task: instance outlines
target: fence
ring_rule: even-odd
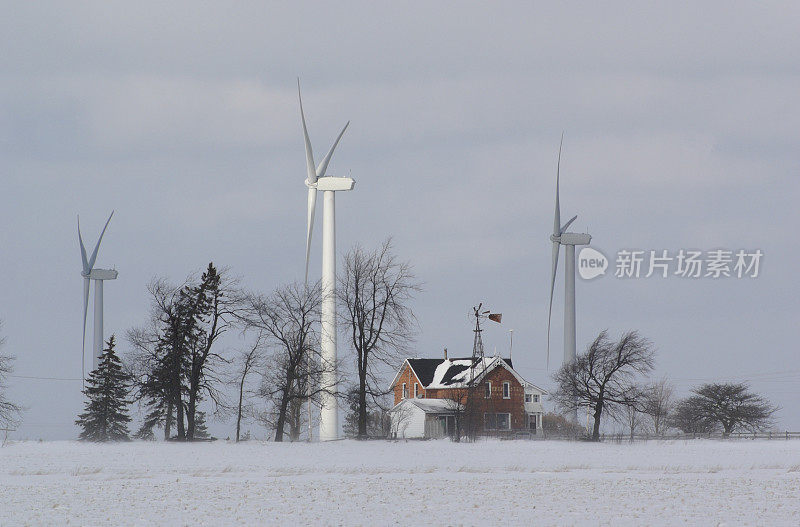
[[[780,431],[772,431],[770,432],[734,432],[726,436],[722,432],[708,433],[675,433],[659,435],[645,434],[636,434],[632,436],[628,433],[602,434],[599,441],[620,443],[625,442],[636,442],[674,440],[710,439],[723,440],[781,440],[800,439],[800,432]],[[525,431],[510,431],[503,433],[483,434],[487,436],[512,440],[548,440],[585,441],[589,437],[585,434],[570,434],[541,431],[537,434]]]
[[[736,432],[726,435],[720,432],[710,433],[688,433],[656,435],[642,434],[636,434],[632,435],[623,433],[617,434],[601,434],[601,441],[621,443],[622,442],[640,442],[666,440],[683,440],[704,439],[727,440],[781,440],[800,439],[800,432],[778,431],[770,432]]]

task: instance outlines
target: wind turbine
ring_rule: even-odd
[[[94,280],[95,286],[94,311],[94,321],[93,330],[94,334],[92,370],[96,369],[99,363],[99,358],[102,353],[103,347],[103,281],[116,279],[118,275],[117,270],[101,269],[95,269],[94,266],[102,239],[113,214],[113,210],[103,229],[90,258],[87,259],[87,255],[80,231],[80,221],[78,216],[78,231],[82,262],[82,275],[84,279],[84,291],[83,330],[82,361],[85,353],[86,320],[87,316],[90,280]]]
[[[559,193],[561,148],[563,144],[563,132],[558,155],[556,194],[553,233],[550,238],[553,243],[552,252],[552,262],[551,289],[548,318],[547,366],[549,370],[550,334],[550,328],[552,316],[552,306],[560,246],[565,246],[565,293],[564,316],[564,348],[563,363],[568,364],[576,360],[576,333],[575,300],[575,245],[588,245],[591,241],[591,236],[587,233],[577,233],[565,232],[576,219],[577,215],[561,226]],[[573,416],[573,422],[577,423],[577,408]]]
[[[335,149],[348,126],[348,121],[321,162],[315,166],[312,148],[307,129],[300,93],[300,84],[298,78],[298,93],[305,144],[307,175],[305,183],[308,188],[307,232],[305,278],[307,284],[311,242],[314,222],[317,191],[323,191],[323,213],[322,270],[321,287],[322,295],[321,318],[321,354],[324,365],[321,382],[324,389],[321,398],[321,403],[319,437],[321,441],[334,440],[339,437],[338,408],[336,398],[337,384],[336,299],[335,192],[340,191],[348,191],[353,189],[355,181],[351,178],[326,176],[326,171]]]

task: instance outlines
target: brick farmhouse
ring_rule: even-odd
[[[546,392],[521,377],[513,368],[511,359],[492,357],[482,359],[462,358],[448,359],[445,354],[444,359],[406,358],[391,384],[394,397],[394,406],[391,412],[392,420],[392,433],[395,437],[416,438],[437,438],[452,435],[455,429],[456,416],[466,399],[467,387],[471,385],[475,387],[475,398],[480,404],[479,412],[484,415],[477,422],[479,435],[503,435],[521,432],[536,434],[541,431],[543,410],[542,399]]]

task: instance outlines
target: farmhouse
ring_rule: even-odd
[[[468,395],[473,399],[469,411],[474,416],[476,431],[482,435],[502,435],[522,432],[535,434],[541,431],[543,410],[542,397],[547,394],[544,390],[523,379],[513,368],[511,359],[492,357],[482,359],[462,358],[447,359],[446,353],[443,359],[406,358],[391,384],[395,403],[391,412],[392,424],[392,434],[397,437],[414,438],[438,438],[453,435],[459,421],[464,424]]]

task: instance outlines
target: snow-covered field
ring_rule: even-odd
[[[697,441],[636,444],[594,444],[567,442],[482,442],[458,445],[447,441],[413,442],[340,442],[324,444],[229,443],[223,442],[196,444],[137,443],[98,445],[69,442],[19,442],[0,447],[0,525],[422,525],[731,525],[800,525],[800,441]]]

